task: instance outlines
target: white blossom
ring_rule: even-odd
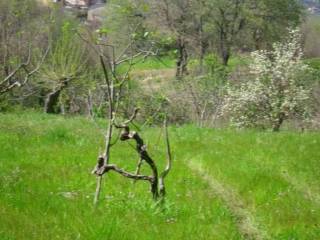
[[[286,42],[273,44],[273,51],[256,51],[251,54],[253,61],[249,68],[250,75],[254,77],[239,85],[227,87],[227,94],[223,111],[231,114],[231,120],[234,125],[238,127],[260,127],[276,129],[286,119],[292,116],[304,117],[308,115],[307,102],[309,99],[310,90],[305,87],[305,80],[309,70],[307,65],[302,62],[302,50],[300,41],[301,37],[300,33],[298,29],[292,29]]]

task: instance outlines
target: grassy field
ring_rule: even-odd
[[[99,206],[95,210],[92,203],[96,180],[90,173],[95,163],[98,152],[103,149],[103,133],[97,126],[103,127],[103,122],[96,124],[82,117],[68,118],[32,113],[0,115],[0,240],[75,239],[93,240],[104,239],[120,240],[125,239],[259,239],[320,239],[320,133],[305,133],[283,132],[276,134],[267,132],[201,129],[191,126],[179,127],[170,127],[170,133],[174,157],[174,166],[167,179],[168,196],[164,208],[159,208],[153,204],[148,186],[145,182],[134,183],[115,174],[104,177],[103,190]],[[160,128],[149,128],[142,133],[148,144],[150,152],[162,168],[166,160]],[[129,143],[119,143],[112,155],[111,161],[133,171],[138,158]]]

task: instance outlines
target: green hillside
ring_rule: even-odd
[[[174,166],[167,179],[168,197],[163,207],[156,206],[151,199],[148,184],[141,182],[134,183],[115,174],[105,174],[100,204],[95,210],[92,203],[96,180],[90,173],[95,163],[98,152],[103,148],[104,137],[98,126],[103,127],[103,121],[96,124],[89,120],[79,117],[68,118],[32,113],[0,114],[0,240],[77,239],[93,240],[102,239],[122,240],[127,239],[307,239],[320,239],[320,133],[282,132],[278,134],[266,132],[202,129],[191,126],[169,128],[174,158]],[[162,167],[165,161],[165,152],[160,128],[145,128],[142,134],[147,141],[150,153]],[[138,158],[129,143],[119,143],[112,154],[112,161],[133,172]]]

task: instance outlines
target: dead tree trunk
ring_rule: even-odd
[[[137,113],[137,109],[132,117],[127,121],[122,124],[117,124],[113,121],[112,125],[116,128],[121,129],[120,140],[123,141],[134,140],[136,144],[136,150],[141,160],[139,161],[136,173],[131,173],[124,170],[113,164],[109,164],[109,159],[105,159],[110,155],[104,155],[99,157],[97,164],[92,172],[94,174],[100,177],[98,180],[98,187],[96,188],[100,188],[101,183],[101,177],[110,171],[114,171],[120,174],[125,177],[136,180],[144,180],[149,182],[150,184],[152,196],[155,201],[159,199],[160,196],[162,200],[165,196],[165,185],[164,180],[167,175],[171,169],[172,161],[171,153],[167,128],[165,121],[166,135],[167,157],[167,165],[164,171],[159,174],[156,164],[147,151],[147,148],[143,140],[138,133],[134,131],[130,131],[128,124],[133,121]],[[150,176],[140,174],[140,168],[142,161],[146,162],[152,170],[152,175]],[[96,196],[95,202],[96,204],[98,200]],[[97,189],[97,192],[100,193],[100,189]],[[110,147],[112,145],[108,144],[106,145]]]
[[[87,39],[80,34],[79,35],[85,42],[89,43],[93,50],[98,54],[103,74],[105,79],[105,83],[104,87],[107,106],[107,116],[108,126],[107,133],[105,137],[105,149],[104,153],[98,157],[98,161],[92,173],[97,176],[97,185],[94,200],[94,204],[97,204],[101,190],[102,176],[110,171],[113,171],[127,178],[137,180],[143,180],[150,183],[152,196],[156,201],[160,196],[164,198],[164,179],[168,174],[171,168],[171,153],[168,155],[167,166],[164,172],[159,173],[156,163],[150,156],[142,138],[137,132],[130,130],[129,124],[135,119],[139,109],[136,109],[131,117],[126,121],[121,124],[116,123],[117,114],[123,94],[122,91],[124,85],[128,83],[130,70],[134,63],[134,59],[142,56],[145,58],[150,55],[155,55],[157,54],[150,49],[135,54],[131,53],[133,41],[124,49],[120,56],[116,57],[115,46],[108,44],[107,39],[100,38],[99,43],[92,44],[90,40]],[[120,168],[116,165],[110,163],[110,155],[112,147],[116,144],[118,139],[122,141],[127,141],[131,140],[135,141],[136,149],[140,160],[135,174]],[[140,174],[140,169],[142,162],[146,162],[152,171],[151,175],[144,175]],[[124,74],[119,74],[115,67],[123,63],[129,63],[129,67]],[[115,128],[122,130],[114,142],[111,141],[114,136]],[[187,56],[184,48],[183,54],[184,64],[180,65],[185,67],[181,69],[186,69],[186,63]],[[170,146],[168,142],[167,147],[167,152],[170,152]],[[128,51],[131,57],[127,57]],[[181,47],[185,48],[184,43]]]
[[[153,198],[156,199],[159,197],[158,186],[158,170],[155,163],[152,158],[148,154],[146,145],[145,145],[143,140],[139,135],[137,132],[131,131],[130,133],[130,130],[128,126],[122,125],[124,126],[115,126],[118,128],[123,128],[120,138],[121,141],[134,140],[136,143],[136,150],[140,157],[140,159],[144,160],[150,167],[152,171],[152,177],[150,182],[151,186],[151,190]]]

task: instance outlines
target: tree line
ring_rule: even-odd
[[[295,40],[290,40],[297,27],[303,28],[308,18],[307,13],[301,1],[295,0],[151,0],[109,0],[103,13],[103,22],[96,24],[86,22],[66,12],[60,4],[53,4],[49,7],[44,6],[33,0],[27,0],[23,5],[16,0],[0,2],[1,33],[0,60],[0,107],[2,111],[18,108],[41,108],[48,113],[70,113],[85,114],[98,117],[105,116],[107,102],[105,87],[105,75],[96,51],[90,46],[99,42],[108,45],[107,50],[99,50],[107,59],[106,69],[111,73],[110,78],[128,80],[126,86],[121,92],[120,112],[128,118],[134,107],[129,103],[136,102],[141,106],[141,115],[152,123],[156,123],[164,111],[169,113],[169,121],[178,123],[195,122],[200,125],[218,126],[230,119],[250,119],[245,123],[236,126],[270,127],[277,128],[275,122],[281,122],[293,115],[314,116],[317,111],[316,107],[306,103],[310,110],[308,114],[296,106],[288,104],[298,100],[291,95],[300,96],[301,102],[307,99],[301,95],[290,92],[291,97],[285,98],[285,94],[266,97],[267,101],[274,99],[280,107],[272,107],[273,103],[266,103],[262,110],[255,106],[248,105],[250,99],[241,98],[243,102],[231,104],[232,96],[244,96],[251,82],[255,86],[264,83],[266,88],[276,81],[275,73],[265,71],[265,79],[258,81],[252,70],[257,66],[259,57],[266,57],[262,65],[274,64],[283,66],[279,70],[283,75],[288,76],[290,64],[281,65],[280,60],[287,57],[286,61],[307,71],[300,63],[304,60],[301,52],[304,48],[304,34],[295,35]],[[161,90],[153,91],[146,91],[143,81],[135,78],[135,67],[151,58],[162,63],[165,58],[172,59],[175,65],[175,75],[161,83]],[[297,77],[286,77],[278,92],[290,90],[300,93],[309,91],[308,99],[318,100],[316,75],[314,68],[310,73],[299,77],[299,81],[292,81]],[[295,51],[291,48],[291,56],[287,55],[275,43],[296,43]],[[265,117],[276,109],[285,109],[277,115],[283,117],[282,121],[271,117],[273,124],[269,124]],[[236,93],[230,90],[240,88],[244,91]],[[262,120],[257,121],[257,116],[264,116]],[[245,104],[248,111],[242,111]],[[282,105],[286,103],[291,110]],[[275,59],[280,54],[283,58]],[[268,112],[262,115],[259,111]]]

